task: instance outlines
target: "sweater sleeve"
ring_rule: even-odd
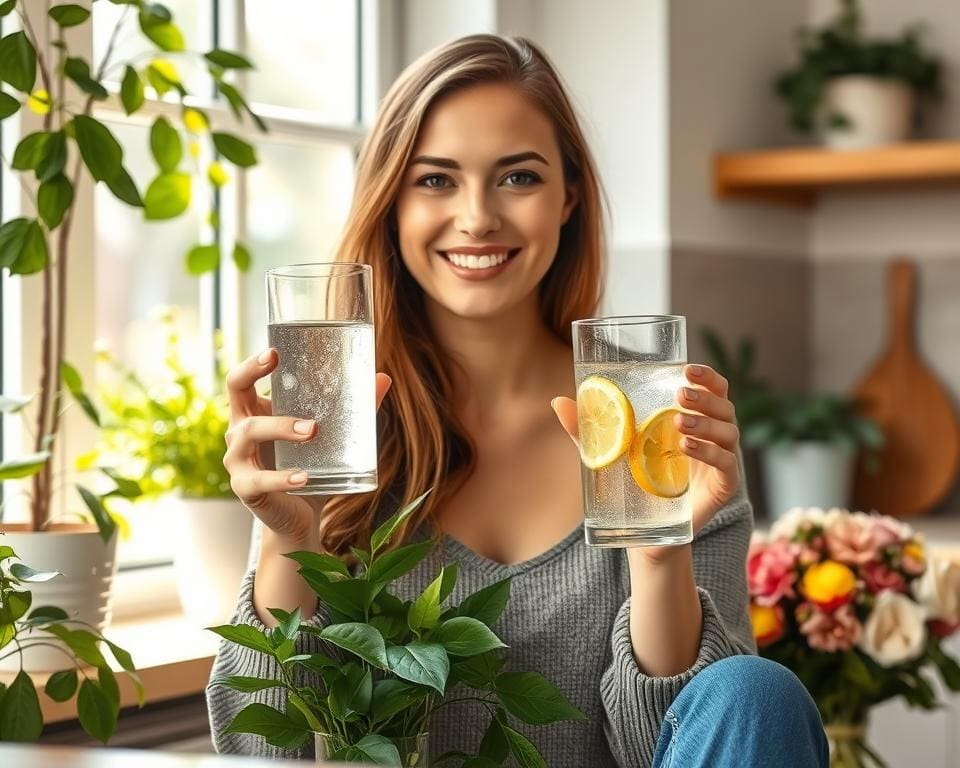
[[[606,718],[604,725],[607,741],[618,764],[624,768],[636,768],[651,765],[661,724],[668,708],[686,683],[709,664],[732,655],[755,653],[755,648],[748,611],[745,563],[752,527],[752,510],[742,482],[739,492],[697,535],[693,544],[694,573],[702,609],[702,631],[697,659],[691,668],[680,674],[668,677],[652,677],[643,673],[633,655],[629,619],[630,600],[626,600],[615,617],[612,633],[612,662],[601,678],[601,697]]]
[[[214,748],[219,753],[294,759],[312,758],[314,753],[313,743],[309,741],[300,749],[289,750],[271,746],[259,735],[240,733],[224,733],[232,720],[243,708],[252,703],[262,703],[283,711],[286,705],[286,691],[282,688],[274,688],[252,693],[242,693],[221,685],[213,684],[216,679],[234,675],[262,678],[277,678],[281,675],[276,660],[265,654],[222,639],[206,690],[207,705]],[[249,625],[262,631],[266,628],[255,611],[253,604],[254,570],[250,570],[243,579],[236,612],[230,623],[236,625]],[[338,655],[330,644],[311,634],[300,633],[296,653],[323,653],[334,656]],[[319,683],[310,671],[298,666],[295,673],[295,685],[302,686]],[[319,612],[303,624],[320,627],[327,623],[326,617]]]

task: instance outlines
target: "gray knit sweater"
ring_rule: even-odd
[[[745,559],[752,526],[752,510],[743,490],[698,534],[693,546],[695,575],[702,605],[703,626],[698,659],[688,671],[672,677],[646,676],[633,657],[629,631],[629,572],[624,550],[588,548],[581,526],[548,551],[528,561],[506,566],[481,556],[449,536],[418,567],[391,588],[401,599],[412,599],[435,578],[443,562],[459,561],[460,573],[450,604],[458,604],[465,596],[507,576],[513,576],[511,597],[495,631],[507,646],[508,669],[539,672],[553,682],[590,719],[541,726],[515,725],[538,746],[550,768],[593,768],[650,766],[664,712],[686,683],[709,663],[733,655],[755,651],[747,610]],[[238,693],[220,685],[206,689],[214,743],[218,752],[281,757],[312,757],[312,744],[300,753],[273,748],[259,736],[222,733],[239,710],[255,700],[280,707],[281,690],[273,689],[252,694]],[[430,727],[431,753],[436,756],[453,749],[474,752],[489,721],[488,713],[474,702],[454,703],[437,711]],[[211,678],[232,675],[275,677],[274,662],[261,653],[223,642]],[[234,622],[263,628],[252,606],[254,571],[245,577]],[[321,652],[317,639],[308,635],[303,652]]]

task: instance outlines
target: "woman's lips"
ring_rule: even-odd
[[[465,259],[477,264],[483,264],[483,259],[494,261],[498,260],[497,254],[485,254],[478,256],[474,254],[459,254],[454,251],[438,251],[454,274],[466,280],[477,281],[495,278],[505,270],[522,249],[516,248],[505,251],[506,257],[501,263],[485,267],[479,266],[472,267],[464,265]],[[460,264],[454,263],[453,258],[459,260]]]

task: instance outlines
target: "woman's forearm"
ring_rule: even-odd
[[[688,669],[695,663],[700,645],[702,625],[702,612],[693,572],[692,548],[689,544],[669,549],[666,554],[649,555],[641,548],[627,550],[631,580],[630,631],[635,660],[646,675],[661,677],[676,675]]]
[[[263,532],[254,585],[253,604],[258,617],[268,627],[276,626],[278,622],[269,612],[267,608],[277,608],[290,612],[299,607],[304,620],[313,616],[317,609],[317,597],[298,572],[299,564],[284,555],[290,552],[306,550],[319,552],[319,542],[294,541],[276,534],[265,527]]]

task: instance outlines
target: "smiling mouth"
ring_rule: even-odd
[[[486,253],[481,255],[461,253],[454,251],[437,251],[441,256],[455,266],[472,270],[482,270],[497,267],[513,259],[520,252],[520,247],[496,252]]]

